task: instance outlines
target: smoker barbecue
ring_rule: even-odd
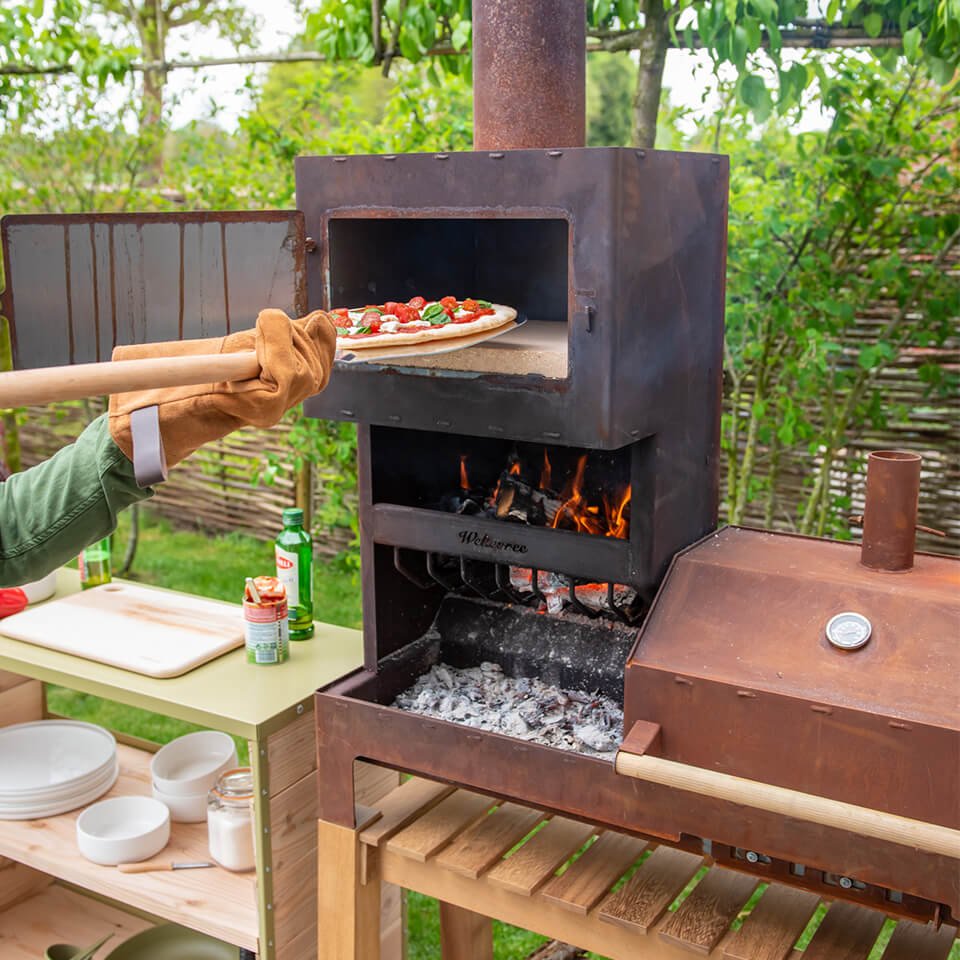
[[[478,151],[469,154],[300,158],[296,164],[298,200],[317,250],[307,263],[311,307],[471,288],[528,316],[524,336],[420,364],[344,369],[307,412],[358,423],[365,660],[362,668],[317,693],[321,819],[354,826],[353,761],[367,760],[711,855],[728,866],[906,916],[943,921],[960,914],[956,695],[957,562],[919,555],[912,572],[896,577],[863,566],[857,546],[736,528],[716,529],[728,162],[720,156],[577,147],[577,95],[538,133],[518,104],[551,95],[519,66],[521,94],[498,112],[483,70],[475,80]],[[497,49],[514,65],[525,60],[487,18],[475,35],[478,63]],[[873,497],[866,514],[913,529],[916,494],[912,510]],[[676,787],[676,772],[702,772],[707,783],[693,791]],[[558,36],[546,46],[568,52],[583,42]],[[873,634],[860,649],[842,649],[861,635],[868,620]]]

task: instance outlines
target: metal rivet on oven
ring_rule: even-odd
[[[388,415],[388,420],[398,423],[401,422],[401,416],[397,415]]]
[[[489,158],[494,159],[504,159],[504,153],[500,152],[492,152],[488,154]]]
[[[346,157],[336,157],[332,158],[334,162],[342,163],[346,162],[348,158]]]
[[[543,436],[549,439],[553,439],[558,440],[561,438],[561,434],[559,432],[551,431],[544,431]]]
[[[436,420],[436,424],[441,427],[451,427],[451,421],[447,420]]]
[[[692,681],[687,678],[679,676],[675,676],[673,681],[677,684],[683,685],[692,686]]]
[[[853,886],[853,882],[851,878],[845,876],[841,876],[838,882],[840,887],[844,889],[851,889]]]
[[[745,859],[749,862],[754,864],[758,863],[760,858],[758,854],[754,851],[748,850],[745,855]]]
[[[631,438],[632,437],[637,438],[641,435],[641,431],[639,429],[635,429],[630,431]]]
[[[381,158],[386,161],[393,161],[397,159],[397,155],[385,155]]]
[[[445,160],[449,159],[449,154],[444,153],[440,153],[435,155],[435,159],[441,160]]]
[[[303,704],[298,704],[296,708],[296,711],[297,715],[302,715],[304,711],[305,708]]]
[[[317,243],[315,239],[309,236],[305,238],[304,247],[307,253],[312,253],[316,251],[317,247]]]
[[[355,415],[353,411],[351,410],[342,409],[340,412],[341,415],[345,417],[354,417]]]
[[[636,152],[636,156],[641,159],[645,158],[646,154],[645,150],[637,150]]]
[[[560,157],[563,155],[563,151],[557,150],[552,150],[547,152],[547,155],[551,157]]]

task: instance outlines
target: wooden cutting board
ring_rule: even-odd
[[[160,678],[177,676],[244,643],[242,614],[240,606],[125,583],[111,583],[47,602],[5,619],[0,624],[0,633],[13,638],[146,675]]]

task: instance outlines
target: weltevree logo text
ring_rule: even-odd
[[[461,544],[522,554],[528,552],[528,547],[523,544],[494,539],[487,534],[474,531],[461,530],[458,534]]]

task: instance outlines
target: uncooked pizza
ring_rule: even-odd
[[[393,302],[356,308],[339,308],[331,311],[330,315],[337,329],[337,348],[354,350],[363,348],[399,346],[463,337],[502,326],[515,320],[517,313],[513,308],[479,299],[458,300],[450,295],[437,301],[429,301],[418,295],[405,303]]]

